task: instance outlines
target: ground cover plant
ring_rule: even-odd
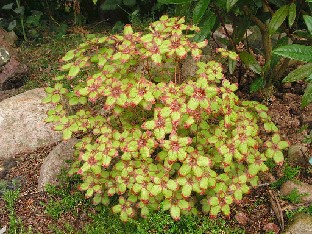
[[[198,30],[195,26],[184,25],[184,18],[171,18],[163,16],[149,27],[150,33],[134,32],[129,24],[125,26],[123,35],[96,37],[83,43],[79,47],[68,52],[62,59],[67,62],[61,67],[65,74],[55,78],[60,81],[53,87],[47,88],[46,102],[55,104],[55,108],[49,111],[47,121],[57,123],[55,130],[62,131],[65,140],[75,135],[80,136],[81,140],[76,146],[76,160],[70,173],[81,175],[83,181],[79,189],[86,191],[86,197],[93,197],[93,204],[101,203],[108,205],[112,196],[119,195],[119,203],[112,208],[114,213],[120,213],[120,217],[124,222],[140,213],[145,218],[151,210],[169,210],[172,217],[176,220],[180,219],[181,214],[197,214],[199,210],[209,214],[213,218],[220,212],[226,215],[230,215],[230,205],[241,200],[244,194],[249,192],[250,186],[256,186],[258,180],[257,173],[268,169],[264,162],[271,157],[278,165],[283,163],[283,151],[289,144],[281,140],[276,127],[266,112],[268,107],[253,101],[240,101],[234,92],[237,88],[237,84],[232,84],[224,77],[221,64],[216,61],[200,62],[201,48],[207,45],[206,41],[197,43],[193,41],[191,32]],[[181,66],[188,55],[196,61],[197,72],[189,77],[185,77],[181,72]],[[237,54],[220,49],[221,56],[237,60]],[[267,132],[268,139],[262,139],[258,136],[261,130]]]

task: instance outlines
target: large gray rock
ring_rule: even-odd
[[[53,125],[45,123],[46,113],[50,106],[42,103],[41,99],[45,96],[45,92],[43,88],[37,88],[7,99],[3,100],[0,104],[0,159],[6,158],[10,158],[19,153],[31,152],[41,147],[51,145],[62,140],[62,136],[60,132],[56,132],[51,129]]]
[[[282,196],[286,196],[290,194],[294,189],[297,189],[298,193],[302,195],[301,200],[303,203],[307,203],[312,204],[312,185],[306,183],[300,182],[296,183],[292,181],[286,181],[281,187],[280,192]]]
[[[288,162],[293,166],[300,166],[302,167],[309,166],[309,159],[310,155],[309,154],[308,149],[306,146],[298,144],[294,145],[291,145],[288,150]]]
[[[77,142],[77,139],[71,139],[69,140],[61,143],[54,148],[45,159],[41,167],[40,171],[40,175],[38,181],[38,191],[44,191],[45,185],[48,184],[53,184],[53,185],[57,184],[57,176],[61,171],[62,168],[66,168],[68,164],[65,161],[70,159],[73,158],[74,150],[74,146]]]
[[[17,49],[13,47],[16,39],[17,39],[15,34],[11,32],[7,32],[0,28],[0,47],[1,45],[0,52],[0,90],[6,90],[21,87],[25,82],[27,74],[27,66],[19,61],[18,56]]]
[[[312,234],[312,216],[304,213],[298,213],[294,218],[294,220],[285,231],[284,234]]]

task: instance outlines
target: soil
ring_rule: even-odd
[[[12,165],[11,169],[6,172],[5,178],[9,180],[14,178],[21,181],[21,195],[15,206],[16,216],[22,220],[24,227],[32,226],[33,232],[48,233],[52,233],[50,226],[55,225],[61,227],[68,223],[78,228],[83,226],[88,220],[84,215],[76,217],[69,213],[64,213],[58,221],[54,220],[46,214],[44,206],[50,199],[47,193],[43,192],[38,192],[37,185],[41,164],[50,151],[52,146],[40,149],[33,153],[21,155],[17,155],[15,161]],[[267,184],[277,179],[282,175],[282,168],[276,168],[275,174],[266,173],[261,178],[261,185],[253,189],[250,194],[246,195],[241,203],[234,205],[232,214],[229,221],[233,225],[246,229],[246,233],[265,233],[265,229],[274,230],[283,230],[285,223],[285,209],[295,209],[296,207],[280,199],[278,192],[271,190]],[[268,100],[260,97],[261,101],[269,107],[269,113],[281,132],[281,136],[291,144],[301,144],[308,132],[312,126],[312,104],[304,109],[300,108],[301,96],[305,84],[287,84],[276,91]],[[0,230],[4,225],[8,226],[9,220],[3,199],[0,199]],[[312,184],[312,176],[307,167],[302,169],[300,174],[297,179]],[[17,94],[23,89],[0,91],[0,101]],[[242,99],[260,99],[255,95],[246,95],[246,92],[239,91],[238,94]],[[309,149],[311,156],[312,152],[311,145],[306,145]]]

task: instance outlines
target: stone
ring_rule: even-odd
[[[290,165],[295,166],[300,166],[302,167],[309,166],[309,159],[310,155],[309,154],[308,149],[306,146],[298,144],[294,144],[296,145],[291,145],[288,150],[288,161]]]
[[[283,196],[286,196],[290,194],[294,189],[297,189],[299,194],[305,195],[301,197],[301,199],[302,203],[306,203],[311,204],[312,202],[312,185],[302,182],[294,183],[296,182],[291,181],[287,181],[283,184],[282,185],[280,190],[280,194]]]
[[[21,63],[18,58],[17,51],[13,46],[15,42],[14,35],[0,28],[0,46],[1,44],[0,53],[0,90],[6,90],[14,88],[18,88],[24,85],[26,79],[27,73],[27,66]]]
[[[270,233],[274,232],[272,233],[277,234],[280,232],[280,229],[276,224],[272,223],[267,223],[263,228],[263,230],[267,233],[272,232]]]
[[[286,234],[311,234],[312,232],[312,216],[304,213],[300,213],[296,215],[295,214],[294,220],[286,229],[283,233]]]
[[[32,152],[41,147],[52,145],[62,140],[62,136],[61,132],[56,132],[51,129],[53,125],[44,121],[47,117],[46,112],[52,107],[49,105],[43,104],[41,100],[45,97],[45,92],[43,88],[37,88],[4,100],[0,104],[0,149],[0,159],[11,158],[18,154]]]
[[[70,139],[70,140],[62,142],[55,147],[44,160],[40,170],[40,173],[38,181],[38,191],[44,191],[45,186],[48,184],[56,185],[58,181],[57,180],[57,176],[61,171],[62,168],[67,168],[68,164],[64,161],[71,159],[73,157],[74,151],[74,147],[78,140],[74,138]]]
[[[0,48],[0,67],[6,64],[10,59],[10,55],[8,51],[4,48]]]

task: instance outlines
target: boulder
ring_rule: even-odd
[[[282,196],[286,196],[290,194],[294,189],[297,189],[299,194],[304,195],[300,198],[303,203],[307,203],[311,204],[312,202],[312,185],[306,183],[300,182],[296,183],[292,181],[286,181],[281,187],[280,192]]]
[[[61,132],[56,132],[52,130],[52,124],[49,124],[44,121],[47,116],[46,112],[52,107],[48,105],[43,104],[41,100],[45,97],[45,92],[43,88],[37,88],[4,100],[0,104],[0,148],[0,159],[10,158],[17,154],[31,152],[41,147],[48,146],[62,140],[62,136]]]
[[[44,160],[40,170],[40,173],[38,181],[38,191],[44,191],[45,185],[47,184],[51,184],[56,185],[58,181],[57,180],[57,176],[61,171],[62,168],[68,168],[68,164],[64,161],[71,159],[73,157],[74,151],[74,147],[78,140],[73,138],[67,141],[65,141],[57,145],[49,154]]]
[[[13,46],[16,39],[12,33],[13,32],[7,32],[0,28],[0,46],[1,44],[0,53],[0,90],[6,90],[21,87],[24,83],[26,79],[25,78],[27,73],[27,69],[26,65],[20,63],[17,54],[17,50]]]
[[[4,48],[0,47],[0,67],[6,64],[10,59],[10,55],[8,51]]]
[[[293,166],[300,166],[302,167],[309,166],[309,159],[310,155],[309,154],[308,149],[306,146],[298,144],[294,144],[296,145],[291,145],[288,150],[288,162]]]
[[[283,233],[286,234],[308,234],[312,233],[312,216],[304,213],[300,213],[296,215],[295,214],[294,220]]]

